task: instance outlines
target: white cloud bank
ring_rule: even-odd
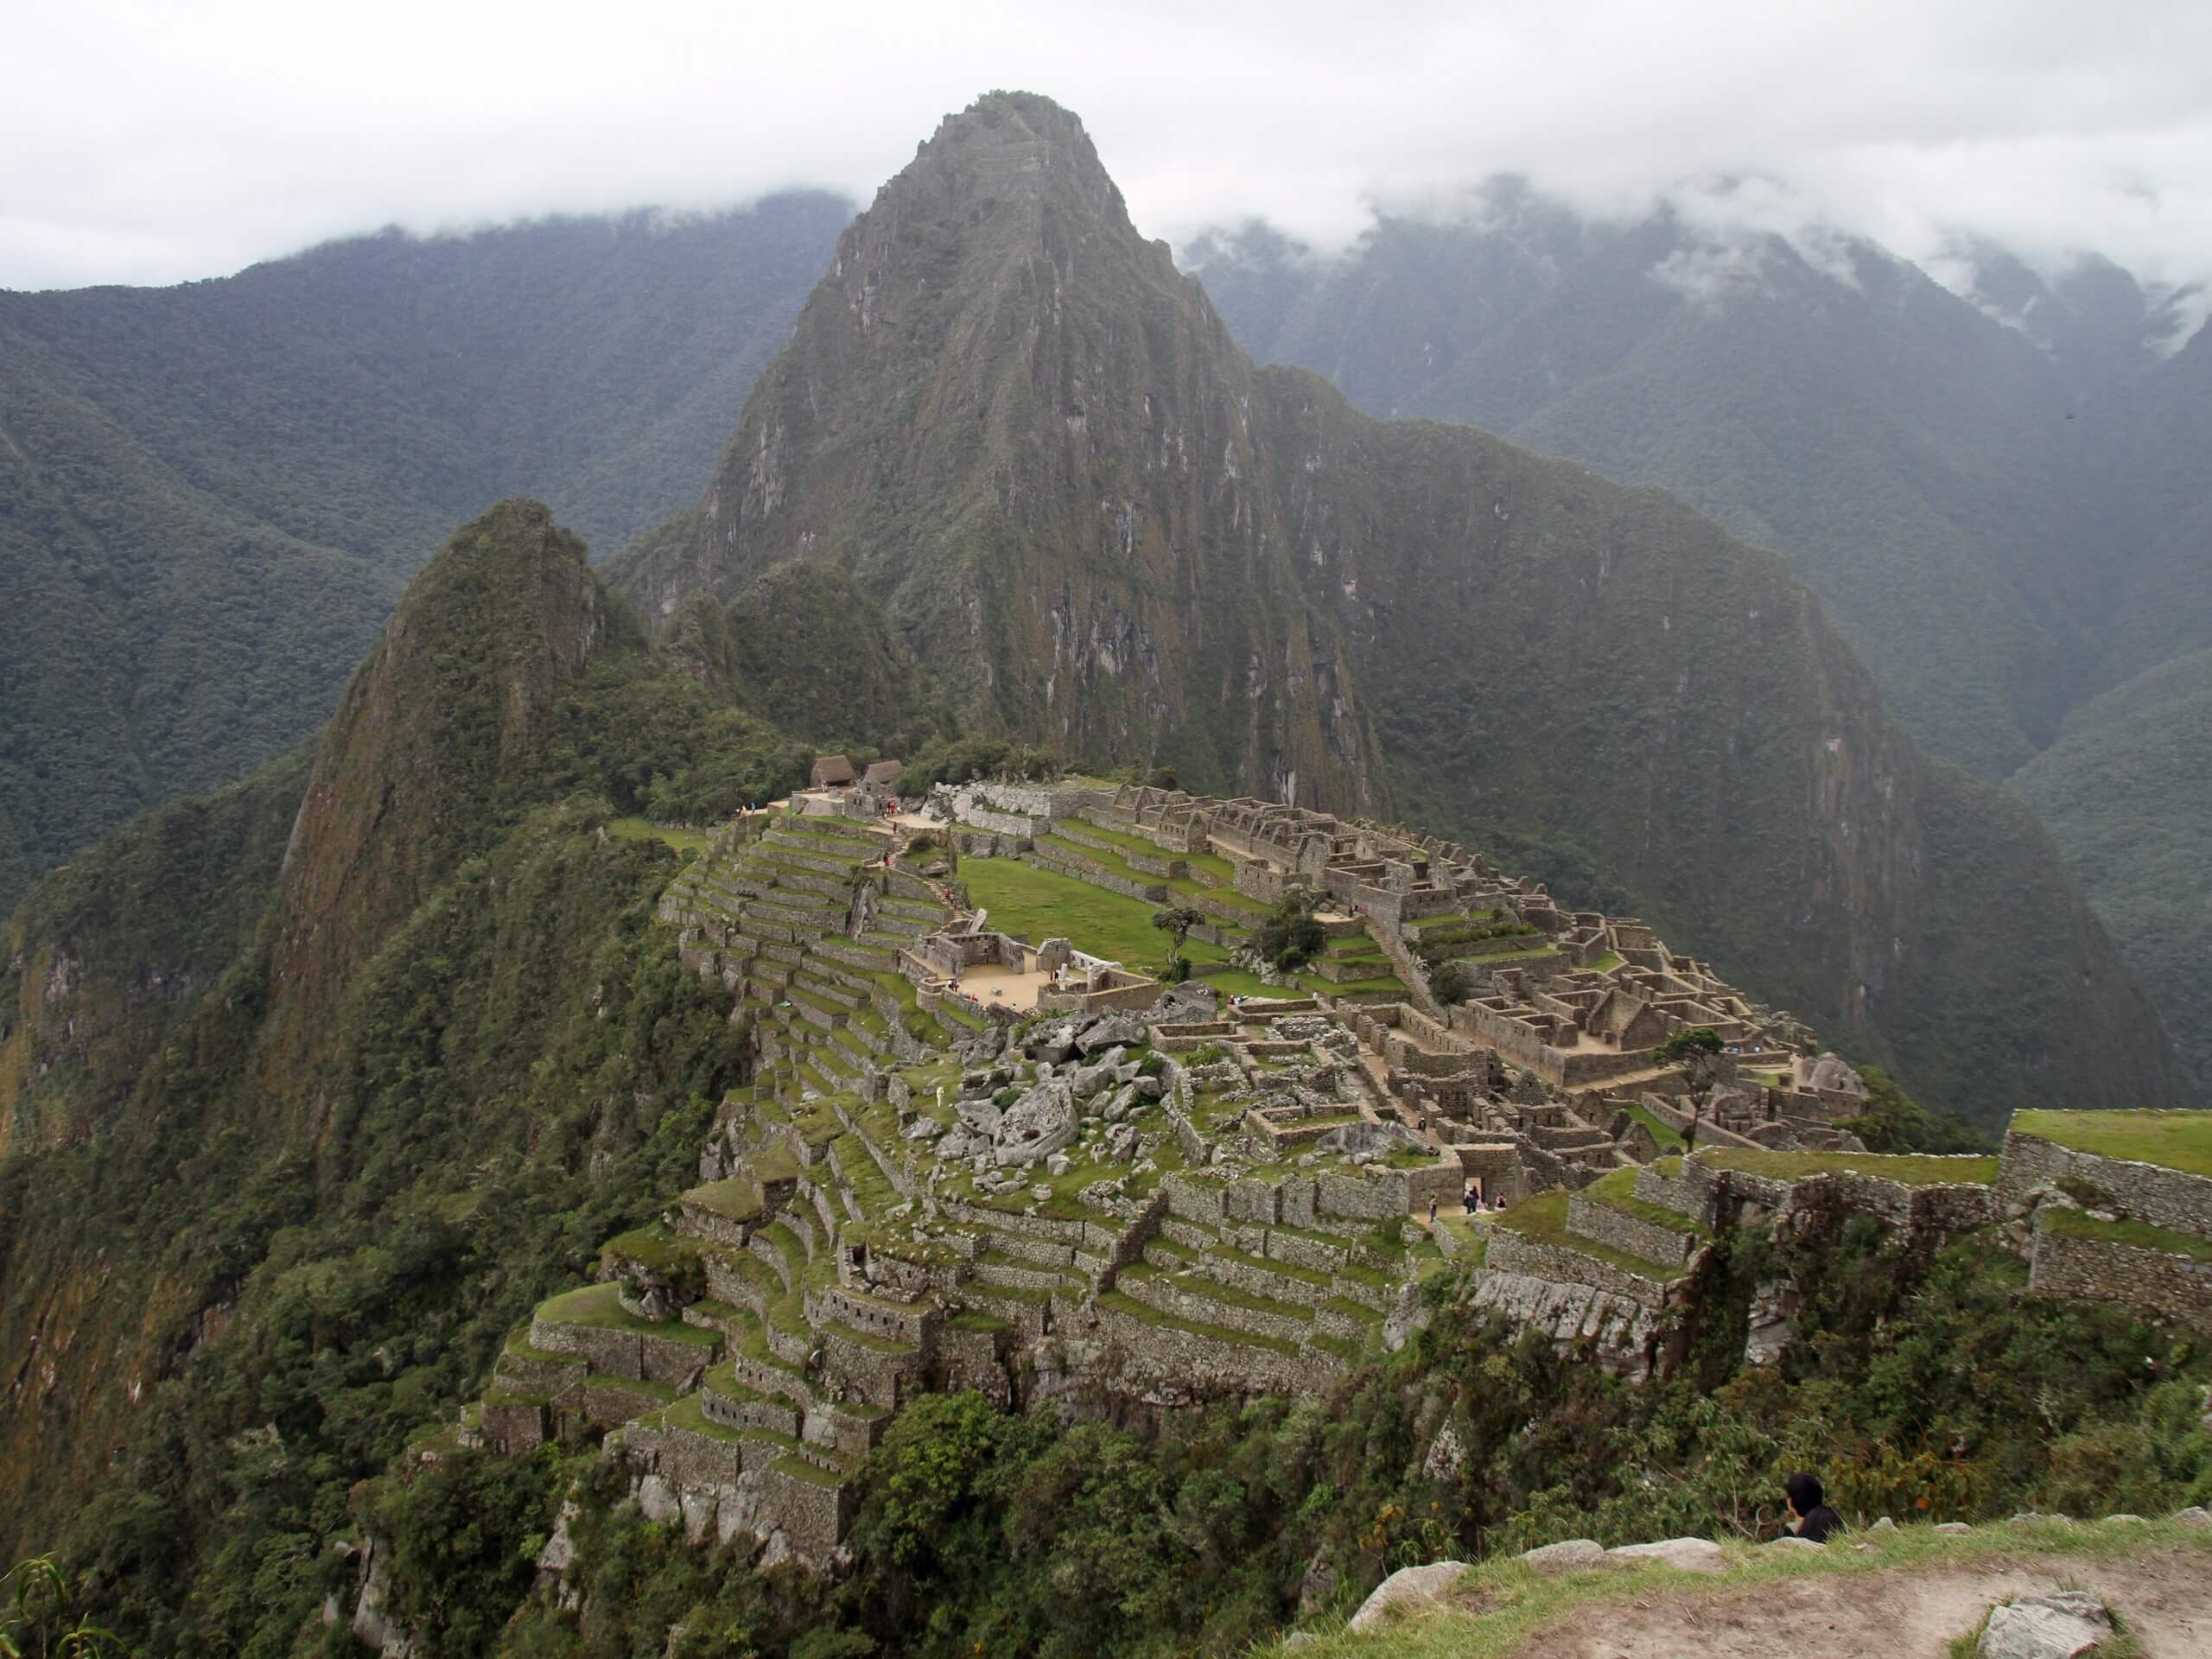
[[[1208,222],[1258,215],[1325,247],[1356,235],[1375,207],[1446,200],[1471,179],[1510,171],[1588,211],[1631,213],[1687,179],[1756,174],[1782,217],[1866,233],[1910,257],[1934,261],[1960,233],[1988,237],[2044,264],[2094,249],[2161,285],[2212,278],[2212,6],[2202,0],[1860,0],[1816,6],[1777,0],[1501,0],[1483,3],[1125,3],[763,6],[756,0],[645,4],[393,0],[344,9],[258,0],[13,0],[0,117],[0,287],[200,277],[387,222],[430,231],[561,211],[729,205],[787,185],[823,184],[865,200],[943,116],[991,86],[1046,92],[1082,115],[1146,232],[1177,238]]]

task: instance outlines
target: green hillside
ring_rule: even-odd
[[[2054,744],[2019,772],[2013,785],[2048,825],[2082,886],[2143,979],[2201,1093],[2212,1095],[2212,1037],[2202,1015],[2212,992],[2212,651],[2202,651],[2155,668],[2075,712]]]
[[[679,855],[614,826],[654,777],[671,779],[719,814],[799,782],[807,753],[658,656],[540,504],[508,501],[461,530],[411,585],[389,631],[356,674],[314,756],[139,820],[37,887],[13,919],[1,1001],[0,1344],[43,1362],[16,1393],[0,1436],[0,1486],[19,1497],[0,1530],[0,1551],[73,1541],[136,1588],[131,1620],[146,1652],[200,1651],[206,1632],[299,1621],[320,1570],[295,1552],[345,1511],[346,1490],[472,1392],[508,1332],[535,1301],[583,1274],[608,1235],[652,1217],[654,1193],[690,1184],[708,1116],[744,1063],[725,1003],[683,970],[649,918]],[[136,1413],[131,1401],[158,1383],[158,1411]]]
[[[1314,368],[1374,413],[1460,420],[1592,466],[1610,478],[1665,486],[1752,542],[1780,550],[1827,606],[1922,746],[1989,779],[2002,778],[2049,740],[2068,706],[2095,690],[2106,564],[2088,550],[2110,543],[2113,515],[2089,427],[2067,420],[2089,381],[2131,380],[2151,365],[2139,294],[2134,335],[2047,350],[1872,245],[1838,238],[1799,248],[1775,236],[1722,237],[1662,213],[1637,224],[1592,223],[1513,186],[1496,185],[1468,216],[1438,224],[1386,217],[1344,257],[1322,260],[1260,227],[1199,238],[1185,252],[1240,340],[1257,359]],[[2034,291],[2005,296],[2040,319],[2072,317],[2074,292],[2052,293],[2019,267],[2012,274]]]
[[[597,549],[611,551],[692,494],[850,210],[841,200],[798,194],[736,213],[549,221],[463,238],[368,237],[175,289],[0,295],[0,552],[14,600],[0,623],[0,908],[10,908],[34,877],[137,811],[181,793],[217,786],[294,747],[317,727],[422,556],[451,525],[505,495],[542,494]]]

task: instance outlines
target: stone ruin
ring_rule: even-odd
[[[975,1387],[1008,1407],[1096,1396],[1173,1406],[1215,1395],[1325,1389],[1371,1344],[1402,1337],[1413,1282],[1468,1247],[1462,1199],[1571,1195],[1585,1225],[1606,1232],[1608,1198],[1695,1124],[1700,1148],[1843,1147],[1852,1080],[1794,1020],[1763,1009],[1631,920],[1560,912],[1545,893],[1435,838],[1268,803],[1077,784],[941,786],[921,807],[939,848],[918,858],[906,831],[866,808],[864,779],[726,826],[665,892],[659,913],[684,964],[725,988],[754,1052],[753,1081],[723,1102],[691,1189],[672,1197],[660,1222],[607,1243],[600,1282],[553,1299],[511,1339],[467,1433],[509,1450],[603,1429],[649,1512],[819,1565],[832,1558],[851,1516],[854,1465],[918,1392]],[[1204,918],[1194,935],[1232,950],[1291,892],[1315,894],[1327,944],[1274,996],[1224,998],[1201,977],[1175,987],[1081,950],[1083,939],[1014,940],[965,905],[957,861],[981,852]],[[1701,1024],[1725,1039],[1713,1080],[1696,1091],[1657,1052],[1672,1033]],[[982,966],[1049,976],[1032,1009],[991,1006],[955,988]],[[1427,971],[1458,961],[1476,988],[1451,1007],[1429,994]],[[1612,1287],[1614,1304],[1643,1308],[1647,1291]],[[1643,1239],[1669,1271],[1688,1258]]]

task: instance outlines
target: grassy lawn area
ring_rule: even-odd
[[[1632,1119],[1648,1129],[1662,1149],[1679,1148],[1684,1144],[1681,1135],[1642,1105],[1630,1105],[1625,1109]]]
[[[1592,961],[1588,970],[1601,973],[1609,973],[1622,966],[1624,960],[1618,952],[1607,951]]]
[[[1052,937],[1067,937],[1077,949],[1106,959],[1119,961],[1136,971],[1151,971],[1166,959],[1169,937],[1150,924],[1159,906],[1066,876],[1009,858],[969,858],[960,866],[971,903],[989,912],[989,925],[1034,944]],[[1203,977],[1223,995],[1294,995],[1296,992],[1269,987],[1249,974],[1227,968]],[[1195,965],[1227,963],[1227,951],[1195,937],[1185,943],[1185,953]]]
[[[609,819],[606,826],[609,834],[617,838],[627,840],[658,840],[680,851],[697,851],[705,849],[709,837],[704,831],[679,829],[664,829],[652,825],[641,817]]]
[[[2083,1153],[2154,1164],[2197,1175],[2212,1176],[2212,1110],[2142,1110],[2072,1112],[2026,1109],[2015,1114],[2011,1128]]]
[[[1621,1213],[1656,1227],[1700,1238],[1710,1238],[1710,1230],[1701,1222],[1637,1197],[1634,1191],[1638,1169],[1624,1168],[1609,1173],[1583,1190],[1586,1196]]]
[[[2044,1230],[2070,1237],[2123,1245],[2212,1262],[2212,1241],[2169,1230],[2134,1220],[2101,1221],[2077,1210],[2052,1206],[2040,1211]]]
[[[1555,1190],[1525,1200],[1495,1217],[1492,1225],[1518,1233],[1533,1242],[1580,1252],[1638,1277],[1666,1283],[1684,1276],[1681,1267],[1656,1263],[1574,1235],[1567,1228],[1570,1193]]]
[[[1782,1180],[1792,1180],[1822,1173],[1853,1173],[1913,1186],[1951,1182],[1990,1185],[1995,1180],[1999,1160],[1993,1156],[1966,1157],[1925,1155],[1754,1151],[1732,1149],[1699,1151],[1697,1160],[1713,1167],[1729,1169]]]
[[[617,1285],[612,1282],[585,1287],[556,1296],[539,1305],[535,1316],[550,1322],[645,1333],[705,1347],[716,1346],[721,1339],[719,1332],[685,1325],[677,1319],[658,1324],[637,1318],[620,1305]]]

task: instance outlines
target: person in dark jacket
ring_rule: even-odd
[[[1794,1536],[1814,1543],[1824,1543],[1831,1535],[1842,1529],[1845,1524],[1840,1514],[1824,1503],[1824,1489],[1817,1478],[1808,1473],[1792,1473],[1784,1482],[1785,1500],[1796,1524],[1784,1531],[1783,1536]]]

